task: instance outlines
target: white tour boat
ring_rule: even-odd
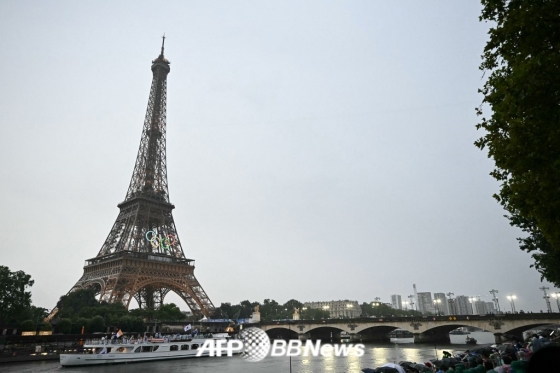
[[[199,349],[209,339],[226,341],[231,337],[226,333],[211,334],[207,337],[197,337],[185,340],[181,339],[176,340],[162,339],[149,339],[145,341],[140,340],[134,343],[119,340],[114,342],[109,340],[86,341],[81,352],[65,353],[60,354],[60,365],[65,366],[96,365],[105,364],[127,363],[196,357]],[[222,351],[222,356],[226,356],[226,347],[224,343],[221,347]],[[201,356],[210,356],[206,350]]]

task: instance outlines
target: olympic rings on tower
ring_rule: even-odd
[[[158,236],[156,232],[152,231],[148,231],[145,236],[147,240],[151,243],[152,247],[155,249],[159,248],[166,251],[170,249],[173,244],[176,243],[177,239],[174,235],[170,234],[164,237]]]

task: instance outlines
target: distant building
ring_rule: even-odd
[[[493,301],[488,301],[490,302],[485,302],[486,306],[486,313],[489,314],[493,314],[497,313],[496,310],[495,305]]]
[[[433,306],[432,297],[430,292],[418,292],[417,295],[418,308],[417,308],[422,314],[435,313],[434,307]]]
[[[436,310],[436,314],[439,310],[439,314],[444,315],[449,315],[448,301],[445,295],[445,293],[434,293],[434,299],[435,301],[439,301],[435,306]]]
[[[396,295],[391,295],[391,304],[392,308],[400,310],[402,310],[402,304],[401,295],[398,295],[394,294]]]
[[[472,306],[469,300],[469,296],[460,295],[455,298],[455,309],[457,313],[457,315],[471,315],[473,314],[472,310]]]
[[[487,311],[487,307],[486,302],[485,302],[481,300],[477,300],[473,302],[473,306],[475,311],[475,314],[482,315],[484,315],[488,313]]]
[[[361,307],[357,301],[343,300],[337,301],[313,302],[305,302],[303,306],[312,309],[320,309],[329,312],[329,318],[354,318],[359,317],[362,313]]]

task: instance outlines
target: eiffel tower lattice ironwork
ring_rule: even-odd
[[[86,260],[83,275],[70,291],[88,287],[94,289],[100,300],[112,303],[122,303],[127,309],[134,297],[141,308],[156,308],[163,303],[164,298],[168,292],[172,291],[179,295],[188,305],[194,314],[202,314],[209,317],[214,306],[194,275],[194,261],[185,257],[174,222],[172,214],[174,207],[169,201],[166,161],[166,92],[167,76],[170,71],[170,63],[164,56],[164,45],[165,37],[163,37],[161,53],[152,63],[153,77],[144,125],[138,153],[131,181],[124,201],[118,205],[120,212],[109,234],[96,257]],[[56,314],[55,308],[49,318]]]

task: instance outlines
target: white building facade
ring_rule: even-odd
[[[362,313],[361,307],[359,305],[358,301],[342,300],[336,301],[314,302],[305,302],[303,306],[312,309],[320,309],[329,313],[329,318],[355,318],[359,317]]]

